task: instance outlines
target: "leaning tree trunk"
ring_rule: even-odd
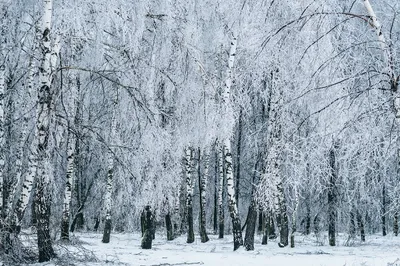
[[[248,214],[246,229],[244,242],[244,246],[247,251],[254,250],[254,238],[256,226],[257,216],[256,203],[254,197],[251,202],[249,207]]]
[[[193,169],[192,162],[192,150],[190,147],[186,149],[186,159],[185,163],[186,169],[186,175],[187,195],[186,199],[187,209],[187,218],[188,226],[187,239],[187,243],[193,243],[195,239],[194,240],[193,209],[193,195],[192,174]]]
[[[336,242],[335,236],[336,232],[335,228],[336,224],[336,219],[337,209],[336,211],[337,203],[337,195],[336,188],[337,172],[335,155],[335,151],[334,148],[331,148],[329,155],[330,173],[328,187],[328,227],[329,245],[331,246],[335,246]]]
[[[105,199],[104,201],[106,214],[105,219],[104,229],[102,241],[104,243],[110,243],[111,225],[111,221],[112,199],[113,181],[114,167],[114,152],[113,147],[110,147],[108,154],[108,168],[106,186]],[[115,93],[113,101],[113,108],[111,120],[111,130],[110,143],[112,144],[116,135],[116,109],[118,101],[118,95],[117,88],[115,88]]]
[[[247,251],[252,250],[254,250],[254,237],[256,229],[257,215],[257,211],[256,196],[255,189],[254,185],[252,185],[251,191],[251,201],[248,212],[246,223],[246,229],[244,242],[244,246]],[[254,169],[252,181],[252,184],[256,183],[256,177],[260,171],[259,166],[259,160],[257,160],[255,164]],[[261,218],[261,224],[263,221],[262,220]]]
[[[390,79],[390,84],[392,93],[394,93],[394,104],[393,104],[395,116],[398,123],[400,122],[400,92],[398,89],[400,75],[396,76],[395,69],[396,69],[395,64],[392,48],[390,42],[388,43],[382,31],[382,26],[379,21],[369,1],[370,0],[363,0],[364,5],[368,13],[369,23],[374,29],[376,33],[379,43],[380,43],[387,66],[386,69],[388,76]]]
[[[201,242],[204,243],[209,241],[209,239],[206,230],[206,184],[209,172],[209,155],[207,151],[204,152],[204,162],[205,162],[203,175],[201,175],[200,166],[200,148],[198,151],[198,178],[199,182],[200,204],[200,232]]]

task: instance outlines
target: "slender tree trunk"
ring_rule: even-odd
[[[223,149],[221,149],[218,155],[219,161],[218,166],[219,164],[219,178],[218,199],[219,219],[219,238],[223,238],[224,236],[224,231],[225,215],[224,211],[225,187],[225,179],[224,162],[224,158]]]
[[[382,189],[382,200],[381,205],[382,203],[381,212],[381,217],[382,231],[382,235],[385,236],[386,236],[387,232],[386,231],[386,186],[387,185],[383,184]]]
[[[113,183],[114,165],[114,153],[113,148],[109,148],[112,149],[108,153],[108,168],[106,185],[105,200],[104,202],[105,206],[106,213],[104,229],[102,243],[109,243],[110,241],[111,228],[112,226],[111,220],[112,200]],[[111,120],[111,131],[110,142],[112,146],[114,139],[116,135],[116,109],[118,101],[118,93],[116,88],[116,89],[113,101],[113,108]]]
[[[336,161],[335,156],[335,152],[334,148],[336,148],[336,144],[335,147],[330,150],[329,154],[330,174],[328,188],[328,225],[329,245],[331,246],[335,246],[336,242],[336,229],[335,231],[336,223],[336,219],[337,209],[336,211],[337,203],[336,182],[337,178]]]
[[[5,155],[4,146],[5,141],[4,118],[4,110],[5,106],[4,101],[5,96],[4,96],[6,84],[5,80],[6,78],[6,69],[5,65],[6,61],[6,50],[5,52],[6,44],[6,27],[2,27],[0,31],[0,231],[4,225],[3,226],[5,216],[5,212],[6,204],[4,195],[4,185],[5,187],[4,178]],[[1,16],[5,18],[6,15],[1,14]]]
[[[394,235],[397,236],[398,236],[399,227],[398,224],[398,213],[396,212],[394,216],[394,222],[393,227]]]
[[[231,218],[232,218],[234,246],[234,250],[236,250],[243,245],[243,239],[242,235],[241,224],[237,206],[235,198],[235,191],[232,170],[232,156],[230,150],[230,140],[226,138],[225,145],[225,167],[227,187],[227,191],[229,202],[228,206],[229,208]]]
[[[199,182],[200,202],[200,232],[201,242],[204,243],[209,241],[209,239],[206,230],[206,186],[207,180],[209,173],[209,155],[207,151],[204,152],[204,163],[205,161],[204,171],[203,175],[201,175],[200,166],[200,158],[201,160],[200,152],[200,148],[198,151],[198,178]]]
[[[78,77],[75,71],[72,71],[70,75],[70,87],[69,96],[66,102],[66,106],[68,114],[68,117],[72,118],[71,121],[67,121],[68,128],[67,143],[67,163],[66,182],[64,194],[63,210],[61,226],[61,240],[69,240],[69,231],[70,209],[72,197],[72,189],[74,178],[75,180],[76,166],[75,164],[76,160],[75,154],[76,148],[76,138],[74,132],[75,127],[72,127],[72,121],[76,121],[78,95],[80,82]],[[80,52],[79,45],[72,41],[72,57],[74,64],[77,60],[77,57]]]
[[[289,243],[289,229],[287,212],[286,201],[284,195],[282,184],[283,183],[279,183],[278,186],[279,199],[278,201],[279,207],[280,227],[280,239],[279,246],[282,247],[286,247]]]
[[[236,184],[235,182],[236,193],[235,195],[237,206],[239,206],[240,185],[240,181],[241,161],[241,156],[242,128],[242,112],[241,108],[239,112],[238,123],[238,129],[237,142],[236,161]]]
[[[356,223],[355,221],[356,219],[354,211],[354,206],[350,212],[350,222],[349,231],[349,235],[351,239],[354,239],[356,234]]]
[[[73,137],[73,133],[68,132],[67,153],[67,166],[66,181],[66,185],[64,195],[63,212],[62,216],[61,229],[61,239],[69,241],[69,229],[70,211],[70,207],[72,192],[72,182],[74,178],[74,156],[75,146],[74,148],[75,140]]]
[[[311,212],[309,202],[307,202],[306,205],[306,209],[307,213],[306,211],[305,226],[305,234],[308,235],[310,234],[311,224]]]
[[[241,228],[241,224],[239,215],[238,210],[238,206],[236,200],[236,196],[235,183],[233,177],[232,169],[232,165],[231,142],[230,137],[226,137],[224,141],[225,168],[226,180],[228,199],[228,204],[230,215],[232,219],[233,230],[233,234],[234,250],[236,250],[243,245],[243,240]],[[230,46],[229,58],[228,62],[227,77],[225,81],[225,87],[223,97],[227,113],[227,119],[230,120],[233,112],[230,99],[232,81],[233,73],[233,68],[236,55],[237,42],[237,38],[233,36]],[[233,122],[232,120],[228,122]]]
[[[188,231],[187,236],[187,243],[193,243],[195,239],[194,237],[193,218],[193,207],[192,203],[193,199],[192,200],[193,194],[192,176],[193,166],[192,159],[193,157],[192,152],[193,152],[191,148],[190,147],[186,149],[186,174],[187,196],[186,198],[187,212]]]
[[[214,234],[216,235],[218,232],[218,187],[219,173],[219,169],[218,150],[216,144],[215,146],[215,163],[214,174],[215,172],[214,179],[214,203],[213,220],[213,224]]]
[[[297,192],[297,190],[295,190],[295,207],[292,214],[292,227],[290,239],[290,244],[291,248],[294,248],[295,246],[295,235],[294,235],[297,229],[297,222],[296,218],[299,201],[299,196]]]

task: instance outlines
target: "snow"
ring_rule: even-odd
[[[278,247],[276,240],[271,240],[265,247],[260,244],[261,236],[256,236],[255,251],[247,251],[242,248],[234,252],[233,248],[232,235],[227,235],[224,239],[220,239],[215,235],[210,235],[209,243],[202,243],[197,235],[194,244],[186,244],[186,236],[182,236],[172,241],[167,241],[165,236],[156,235],[152,250],[144,250],[140,248],[140,235],[127,233],[119,234],[113,233],[109,244],[101,243],[102,235],[98,233],[81,233],[75,235],[86,249],[86,253],[94,252],[99,262],[81,262],[70,265],[91,265],[95,266],[110,265],[132,265],[136,266],[161,265],[212,265],[220,266],[227,265],[231,266],[258,265],[328,266],[400,266],[400,237],[389,235],[385,237],[376,235],[368,236],[365,243],[354,240],[352,246],[345,246],[347,235],[340,235],[337,241],[339,245],[335,247],[318,244],[314,236],[296,236],[296,248],[287,247],[283,248]],[[50,266],[58,265],[53,263],[37,264]],[[321,241],[327,243],[327,237]],[[71,244],[70,248],[74,248]]]

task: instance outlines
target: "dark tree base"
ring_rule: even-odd
[[[256,203],[252,202],[249,208],[248,215],[247,224],[246,228],[244,244],[245,248],[247,251],[254,250],[254,239],[256,227],[257,217],[257,212],[255,208],[255,204]]]
[[[151,210],[150,206],[146,206],[144,211],[142,213],[141,219],[143,231],[144,231],[141,243],[141,248],[144,249],[151,249],[152,247],[152,242],[154,235],[154,217]]]
[[[65,241],[69,241],[69,222],[68,220],[66,221],[63,219],[61,226],[61,240]]]
[[[170,214],[167,214],[165,217],[167,232],[167,240],[170,241],[174,239],[173,229],[172,225],[171,218]]]
[[[243,240],[241,226],[240,219],[236,217],[237,218],[232,218],[233,228],[233,235],[234,247],[234,251],[238,249],[241,246],[243,246]]]
[[[102,242],[104,243],[108,243],[110,242],[111,226],[111,219],[106,219],[105,224],[103,235],[103,237]]]

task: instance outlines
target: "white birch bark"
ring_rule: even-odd
[[[240,218],[238,212],[238,210],[235,193],[235,184],[233,178],[232,164],[231,145],[230,137],[226,137],[224,141],[225,163],[225,168],[229,209],[233,224],[234,250],[238,249],[243,243]],[[233,68],[236,55],[237,43],[237,38],[233,36],[230,46],[230,50],[229,54],[228,65],[223,96],[225,107],[227,114],[228,124],[231,128],[229,130],[230,134],[233,135],[233,126],[230,124],[233,122],[229,116],[232,115],[233,110],[231,104],[230,99],[231,89],[233,77]]]
[[[187,194],[186,196],[187,214],[188,230],[187,243],[193,243],[194,241],[193,217],[193,183],[192,179],[193,165],[192,160],[193,156],[193,152],[191,147],[189,146],[190,147],[186,148],[185,155],[185,160],[186,182],[186,186]]]
[[[29,96],[24,99],[20,96],[18,100],[23,102],[21,104],[24,114],[22,119],[22,123],[23,123],[19,138],[19,146],[16,155],[15,165],[16,169],[16,176],[17,184],[14,188],[9,198],[10,198],[8,208],[8,215],[7,219],[9,224],[17,226],[17,232],[19,231],[20,225],[24,211],[28,203],[29,197],[32,187],[33,180],[30,180],[22,176],[22,158],[23,158],[25,142],[27,137],[28,126],[29,116],[26,111],[27,107],[27,100],[30,96],[33,89],[34,83],[34,77],[35,69],[34,57],[31,57],[29,64],[29,69],[27,81],[26,95]],[[26,205],[22,204],[26,202]]]
[[[397,122],[400,123],[400,93],[398,89],[398,85],[400,76],[396,76],[395,69],[393,53],[391,46],[387,41],[382,31],[382,26],[378,19],[372,6],[369,0],[362,0],[370,18],[372,27],[374,28],[379,42],[381,46],[385,60],[387,64],[387,68],[388,74],[390,78],[391,89],[394,94],[394,102],[395,114]]]
[[[204,171],[203,175],[200,176],[199,184],[200,198],[200,230],[201,242],[204,243],[208,241],[209,241],[206,230],[206,194],[207,180],[209,173],[209,154],[207,149],[205,149],[203,157],[204,157]],[[199,158],[198,165],[200,171],[200,148],[199,150]]]
[[[108,164],[107,168],[108,168],[106,184],[106,188],[104,201],[106,214],[105,217],[105,224],[102,243],[109,243],[110,239],[111,227],[111,221],[112,199],[113,184],[114,164],[114,149],[113,147],[116,134],[116,109],[118,102],[118,93],[117,88],[113,88],[115,89],[115,93],[113,101],[113,108],[111,120],[111,124],[110,145],[111,145],[110,150],[108,153],[108,161],[107,159]]]
[[[219,215],[218,213],[219,219],[219,238],[223,238],[224,234],[224,209],[223,202],[224,176],[224,162],[223,149],[221,148],[217,148],[219,149],[218,154],[218,168],[219,176],[218,174],[219,179],[218,192],[218,209]]]
[[[22,177],[22,168],[21,170],[24,145],[27,135],[29,118],[28,113],[25,113],[23,119],[23,127],[20,138],[19,158],[16,162],[17,170],[17,180],[21,180],[22,186],[22,190],[17,199],[15,208],[16,224],[17,227],[20,227],[23,216],[29,202],[29,200],[33,186],[34,177],[36,176],[37,166],[37,151],[36,151],[38,143],[38,132],[35,126],[34,132],[34,136],[29,150],[28,163],[28,170],[26,174]],[[34,93],[35,80],[34,76],[36,71],[35,58],[37,51],[37,45],[35,44],[33,48],[33,55],[30,64],[28,80],[27,85],[27,94],[30,98]],[[39,31],[37,29],[36,39],[34,40],[39,41]],[[37,109],[35,115],[35,120],[37,120],[38,114]],[[26,103],[24,100],[23,108],[26,109]]]
[[[36,129],[38,133],[37,158],[38,158],[37,171],[36,211],[37,219],[38,249],[39,247],[39,262],[49,261],[54,255],[54,251],[52,247],[49,228],[50,209],[51,193],[50,189],[52,178],[50,168],[50,157],[49,148],[50,128],[51,114],[52,94],[51,85],[52,81],[51,56],[51,40],[50,35],[51,29],[52,7],[52,0],[43,0],[44,8],[41,33],[42,39],[40,43],[41,59],[41,66],[39,69],[39,87],[38,96]]]
[[[71,202],[72,196],[72,185],[75,178],[75,152],[76,136],[74,132],[73,133],[74,128],[71,122],[76,120],[78,89],[79,84],[78,77],[76,71],[72,71],[69,78],[71,86],[69,91],[67,95],[69,96],[66,102],[66,107],[68,115],[69,121],[67,121],[68,128],[67,129],[68,133],[67,138],[67,164],[66,181],[64,193],[63,210],[61,230],[61,238],[65,240],[69,240],[69,231],[70,209]],[[77,55],[79,54],[79,50],[74,40],[72,40],[72,63],[76,63]]]

